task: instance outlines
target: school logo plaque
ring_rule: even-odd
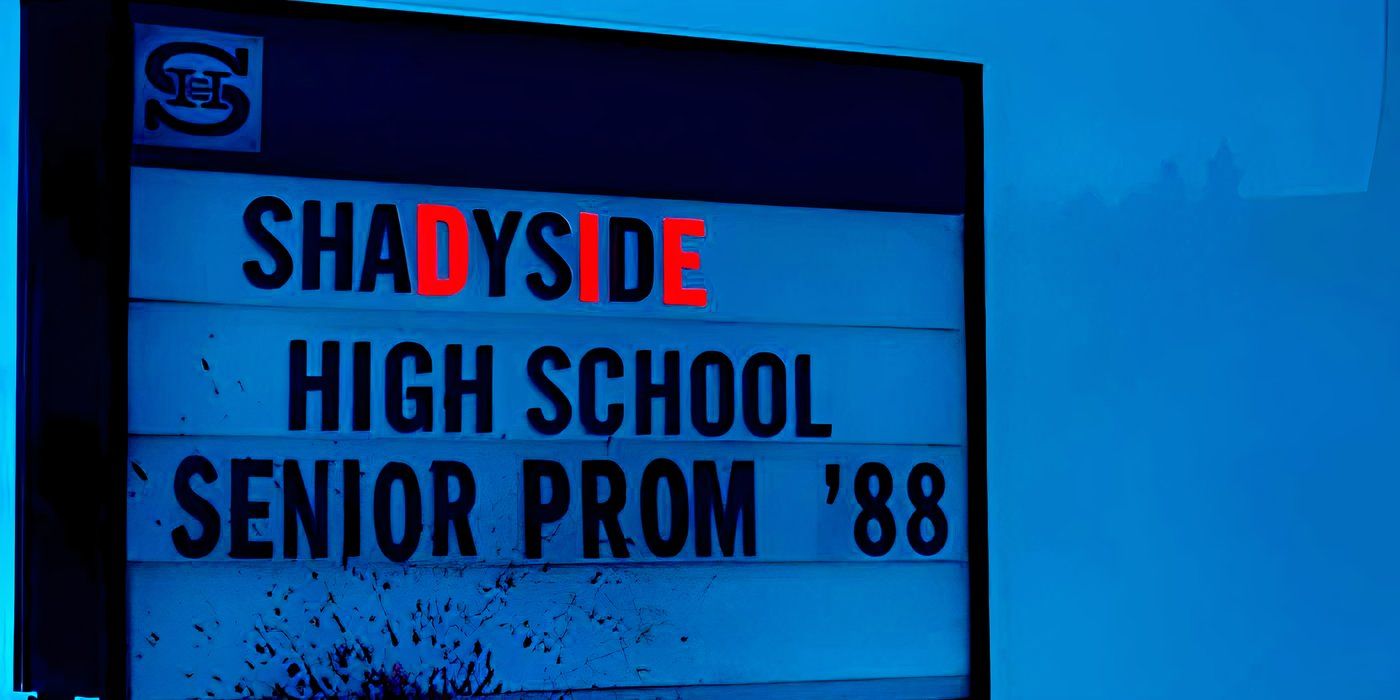
[[[261,147],[261,102],[262,38],[180,28],[139,24],[135,26],[135,89],[134,140],[136,144],[231,151],[258,152]]]

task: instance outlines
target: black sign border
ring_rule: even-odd
[[[41,688],[40,698],[128,697],[125,541],[127,462],[126,372],[132,96],[130,15],[127,0],[23,0],[21,7],[21,56],[17,414],[17,534],[15,690]],[[154,4],[265,14],[289,13],[329,18],[380,19],[475,26],[511,24],[553,33],[601,33],[712,46],[726,44],[782,55],[811,53],[858,56],[863,61],[932,65],[963,82],[966,152],[964,250],[970,608],[970,698],[990,698],[990,648],[988,591],[983,87],[982,64],[859,51],[388,10],[256,0],[159,1]]]

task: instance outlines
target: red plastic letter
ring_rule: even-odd
[[[674,218],[663,218],[663,301],[666,305],[705,306],[707,302],[707,290],[703,288],[688,288],[682,286],[682,269],[700,269],[700,255],[696,252],[683,250],[681,242],[683,236],[705,237],[705,221],[698,219]]]
[[[599,302],[599,278],[598,273],[599,241],[599,217],[596,213],[580,212],[579,299],[584,302]]]
[[[469,247],[467,223],[462,212],[453,206],[420,203],[417,207],[417,260],[418,294],[426,296],[445,296],[455,294],[463,289],[467,280]],[[438,224],[445,224],[447,228],[447,247],[448,275],[445,279],[438,276],[439,261]]]

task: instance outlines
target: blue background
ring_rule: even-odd
[[[452,11],[685,33],[766,37],[790,43],[844,43],[975,59],[986,63],[990,586],[993,686],[997,698],[1244,697],[1394,697],[1400,694],[1400,566],[1394,552],[1395,435],[1400,424],[1400,245],[1395,239],[1400,129],[1383,107],[1386,9],[1382,0],[1143,3],[890,0],[668,3],[549,0],[442,0]],[[15,192],[18,11],[13,0],[0,4],[0,187]],[[0,292],[0,425],[13,425],[13,288]],[[5,251],[13,250],[14,197],[0,197],[0,234]],[[3,472],[11,471],[13,432],[0,431]],[[12,507],[11,478],[0,478],[0,511]],[[13,280],[13,254],[0,255],[0,277]],[[0,633],[0,664],[8,664],[10,635]]]

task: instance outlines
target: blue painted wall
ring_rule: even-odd
[[[1394,232],[1400,191],[1400,124],[1382,108],[1386,13],[1383,0],[1203,3],[840,1],[654,3],[631,0],[441,0],[438,10],[715,35],[767,36],[790,42],[842,42],[973,58],[987,65],[989,460],[993,682],[997,698],[1394,697],[1400,694],[1400,565],[1393,554],[1393,495],[1400,483],[1392,437],[1400,423],[1400,245]],[[1,187],[14,192],[15,2],[0,14]],[[13,323],[0,323],[0,393],[11,389]],[[0,197],[0,243],[12,250],[13,200]],[[12,290],[0,292],[0,313],[14,308]],[[2,395],[0,419],[10,421],[12,400]]]

